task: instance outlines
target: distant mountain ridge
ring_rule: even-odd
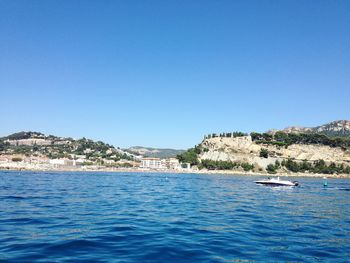
[[[282,131],[286,133],[313,133],[324,134],[328,136],[333,136],[346,137],[350,136],[350,120],[337,120],[339,121],[335,121],[315,127],[308,127],[290,126],[280,131]],[[270,130],[269,133],[273,133],[277,131],[278,130]]]
[[[177,155],[182,153],[186,151],[184,150],[173,149],[165,148],[157,148],[138,146],[134,146],[124,150],[132,154],[139,155],[145,157],[165,158],[167,158],[176,157]]]

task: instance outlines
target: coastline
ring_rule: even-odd
[[[33,168],[15,167],[5,167],[1,166],[0,171],[21,171],[44,172],[106,172],[121,173],[125,172],[132,173],[164,173],[193,174],[220,175],[233,175],[254,176],[258,176],[273,177],[277,176],[284,177],[300,177],[321,178],[325,177],[329,178],[338,179],[350,179],[350,174],[325,174],[303,173],[280,173],[272,174],[261,172],[249,172],[230,170],[169,170],[160,170],[129,168],[118,168],[98,167],[94,168],[78,167],[51,167],[39,168],[31,167]]]

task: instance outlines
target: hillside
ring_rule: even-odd
[[[138,146],[134,146],[124,150],[132,154],[137,155],[144,157],[148,157],[165,158],[175,157],[179,154],[183,153],[185,150],[170,149],[162,148],[155,148]]]
[[[326,125],[322,125],[315,133],[309,130],[306,132],[292,130],[284,131],[275,131],[272,133],[252,133],[249,135],[241,133],[223,133],[219,135],[214,134],[207,136],[199,145],[178,156],[179,160],[183,162],[189,162],[193,165],[197,165],[199,169],[218,170],[228,170],[249,171],[274,173],[281,172],[294,173],[292,172],[321,173],[329,174],[336,173],[350,173],[350,137],[334,137],[335,132],[340,132],[344,135],[347,130],[346,126],[337,126],[338,121]],[[324,134],[325,130],[333,135],[331,137]]]
[[[53,136],[54,135],[47,135],[37,132],[19,132],[0,138],[0,155],[15,155],[30,156],[54,159],[66,158],[71,160],[76,159],[80,159],[87,163],[95,163],[116,162],[122,159],[127,160],[133,160],[133,155],[123,151],[113,146],[100,141],[95,141],[85,138],[77,139]]]

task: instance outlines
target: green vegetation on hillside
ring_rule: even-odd
[[[199,165],[199,169],[205,168],[209,170],[232,170],[236,168],[242,167],[244,170],[245,171],[249,171],[254,169],[254,165],[252,164],[247,163],[243,163],[228,161],[217,161],[204,159],[203,161],[202,159]]]
[[[0,140],[0,152],[5,150],[8,149],[9,145],[9,143],[5,143],[4,141]]]
[[[284,167],[288,170],[295,173],[299,172],[302,173],[308,173],[331,174],[350,174],[350,166],[346,166],[342,164],[338,165],[333,162],[328,165],[326,163],[324,160],[320,160],[312,162],[304,160],[303,162],[299,162],[290,159],[286,160],[281,161],[283,162],[276,161],[275,164],[269,164],[266,168],[267,173],[275,174],[280,168]]]
[[[191,148],[187,150],[187,151],[177,155],[176,157],[179,161],[181,163],[189,163],[192,165],[196,165],[199,163],[198,156],[201,152],[202,148],[200,146],[196,146],[193,148]]]
[[[332,147],[339,147],[343,149],[347,149],[350,148],[350,137],[330,137],[326,135],[322,134],[312,133],[285,133],[279,131],[274,134],[264,133],[259,133],[253,132],[250,134],[253,141],[260,144],[268,144],[287,147],[293,144],[313,144],[324,145]]]
[[[8,136],[1,138],[0,139],[1,140],[3,141],[8,139],[9,140],[17,140],[28,139],[41,138],[45,138],[45,135],[41,133],[37,132],[27,132],[21,131],[23,132],[14,133]]]
[[[281,167],[281,163],[277,160],[276,160],[275,164],[270,164],[266,167],[266,171],[269,173],[273,174],[277,173],[277,170]]]
[[[6,137],[0,138],[0,153],[5,154],[20,154],[28,156],[34,155],[35,156],[44,156],[52,159],[61,158],[76,159],[82,157],[86,158],[86,162],[99,162],[103,159],[108,160],[118,161],[122,159],[127,160],[133,160],[133,156],[116,149],[113,146],[100,141],[96,142],[92,140],[84,138],[77,140],[70,138],[65,138],[57,137],[52,135],[46,136],[44,134],[36,132],[18,132],[20,133],[15,133]],[[45,143],[38,143],[34,142],[30,144],[27,140],[24,144],[19,142],[26,139],[43,139]]]
[[[260,152],[259,156],[263,158],[268,158],[269,153],[267,149],[263,148],[260,150]]]
[[[227,161],[216,161],[205,159],[199,161],[198,155],[202,152],[204,152],[208,149],[202,147],[201,145],[198,145],[193,148],[188,149],[187,151],[181,154],[177,155],[177,159],[182,163],[189,163],[192,165],[198,165],[199,170],[204,168],[210,170],[231,170],[237,168],[242,167],[244,171],[249,171],[254,169],[254,165],[252,164]]]
[[[308,172],[314,173],[329,174],[350,174],[350,166],[346,166],[342,164],[338,165],[333,162],[328,165],[326,163],[324,160],[320,160],[313,162],[304,161],[300,163],[289,159],[281,162],[281,166],[282,166],[286,167],[289,171],[296,172],[303,172],[301,173]]]

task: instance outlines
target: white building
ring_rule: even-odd
[[[181,166],[178,160],[175,158],[162,159],[158,158],[152,158],[148,157],[150,158],[142,158],[141,161],[141,168],[156,169],[164,169],[177,170],[181,169]]]
[[[174,170],[178,170],[181,169],[181,166],[179,162],[176,158],[170,158],[166,159],[162,159],[163,166],[168,169]]]
[[[141,163],[141,168],[158,169],[163,169],[165,168],[160,158],[142,158]]]
[[[11,145],[19,145],[17,146],[24,145],[30,146],[37,145],[51,145],[52,141],[50,140],[43,139],[39,138],[32,138],[28,139],[12,140],[8,140],[4,141],[7,142]]]
[[[50,159],[49,162],[50,164],[57,165],[65,165],[65,159]]]
[[[56,166],[76,166],[76,162],[75,160],[63,159],[51,159],[50,158],[49,163]]]

